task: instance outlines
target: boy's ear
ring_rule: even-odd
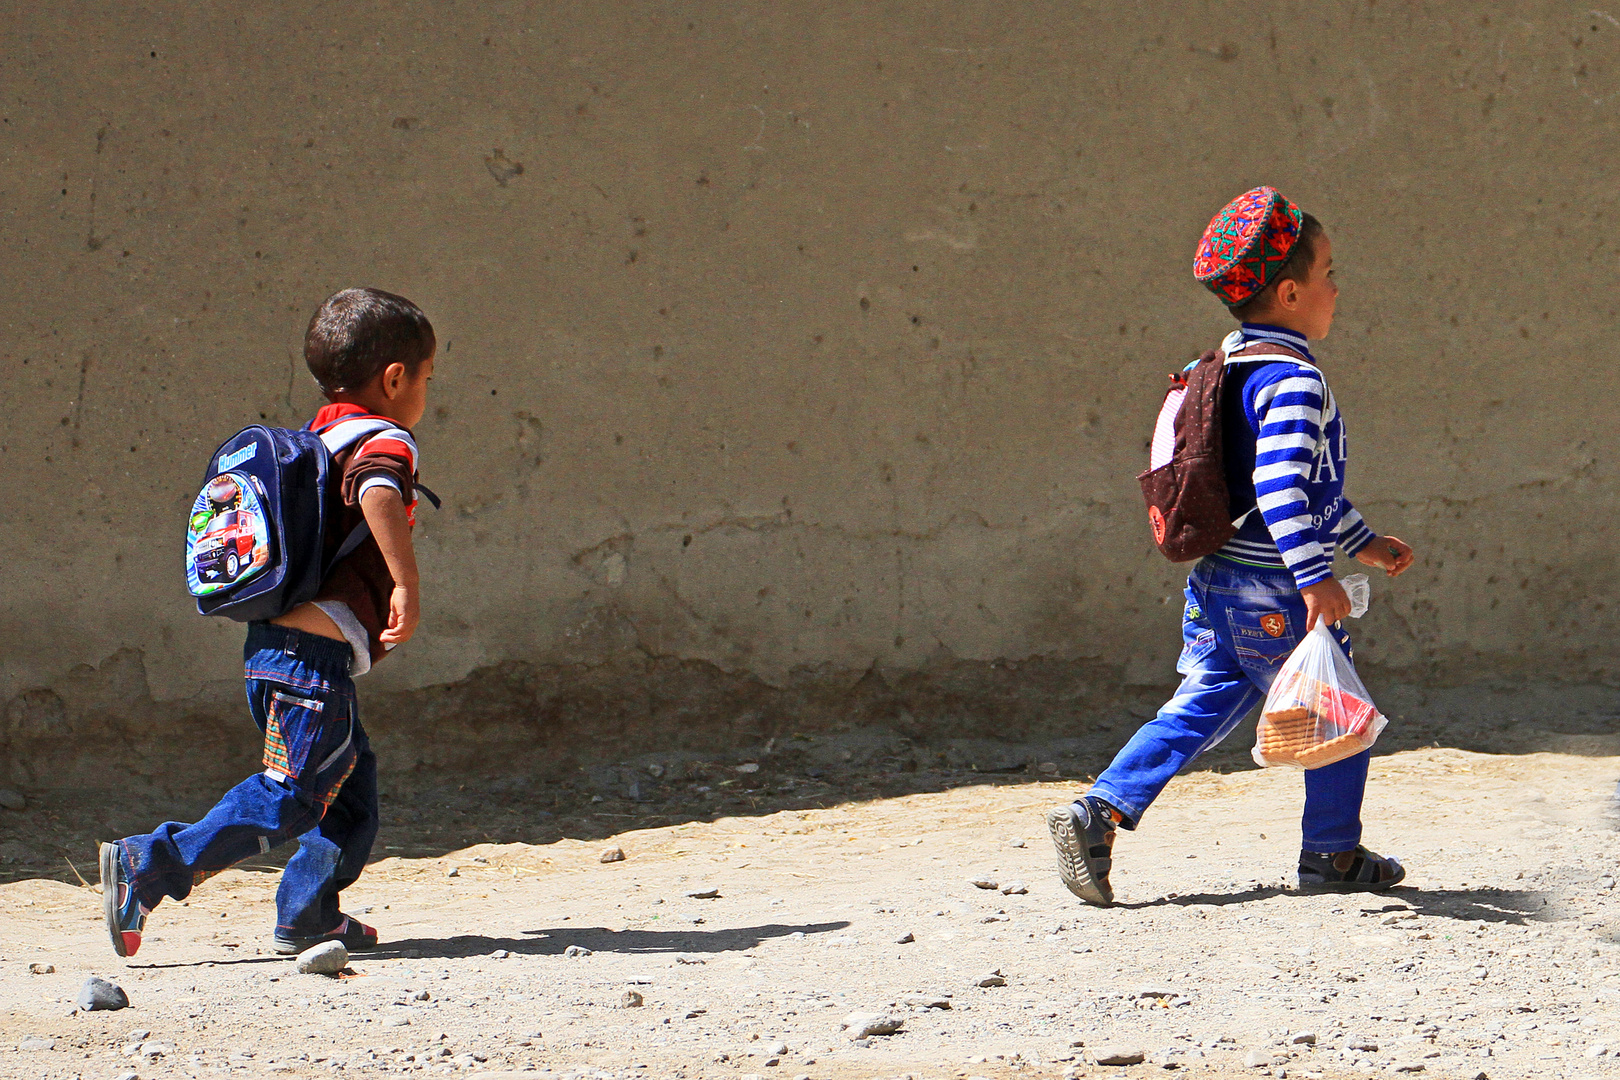
[[[381,388],[386,399],[392,401],[399,393],[405,381],[406,371],[404,365],[398,361],[386,366],[381,375]]]
[[[1292,310],[1297,306],[1299,291],[1298,283],[1290,278],[1285,278],[1277,284],[1274,295],[1276,301],[1283,309]]]

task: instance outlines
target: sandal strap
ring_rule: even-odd
[[[1378,883],[1397,877],[1396,864],[1393,860],[1382,857],[1362,846],[1358,845],[1354,852],[1355,856],[1351,871],[1347,875],[1346,879],[1358,882]]]
[[[1302,852],[1301,870],[1328,881],[1339,883],[1376,884],[1393,879],[1397,876],[1396,864],[1393,860],[1380,856],[1359,844],[1353,851],[1333,853]]]

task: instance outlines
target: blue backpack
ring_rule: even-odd
[[[329,484],[340,482],[332,467],[334,452],[394,424],[385,418],[346,416],[315,430],[251,425],[231,437],[215,451],[204,474],[204,484],[192,506],[186,534],[186,571],[188,586],[200,614],[224,616],[242,622],[269,620],[313,599],[335,563],[352,553],[371,533],[363,521],[346,536],[330,560],[324,559]],[[340,425],[347,425],[335,445],[322,436]],[[439,499],[418,484],[418,488],[437,508]]]

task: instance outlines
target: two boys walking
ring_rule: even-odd
[[[436,349],[432,327],[415,304],[379,290],[350,288],[329,298],[312,319],[305,337],[305,361],[329,402],[309,424],[331,450],[341,480],[328,495],[330,568],[315,599],[267,621],[249,623],[244,662],[250,713],[264,737],[264,770],[237,785],[197,824],[166,823],[153,832],[102,845],[100,863],[106,924],[119,956],[135,955],[149,913],[163,898],[182,899],[206,877],[288,841],[298,841],[277,893],[276,952],[292,953],[329,939],[353,949],[375,946],[378,932],[341,912],[338,897],[362,872],[378,830],[376,762],[359,719],[352,680],[412,636],[419,618],[418,577],[411,543],[418,458],[410,430],[422,417]],[[1125,746],[1087,794],[1047,815],[1062,879],[1086,903],[1109,905],[1112,848],[1118,829],[1133,830],[1171,777],[1226,736],[1261,699],[1282,661],[1319,619],[1348,652],[1349,638],[1338,625],[1351,604],[1330,570],[1335,549],[1395,576],[1412,564],[1412,551],[1402,540],[1376,536],[1343,494],[1348,452],[1342,416],[1309,347],[1331,327],[1336,299],[1330,241],[1317,221],[1271,188],[1257,188],[1229,204],[1209,225],[1194,270],[1241,323],[1222,343],[1225,452],[1230,511],[1241,527],[1227,544],[1198,564],[1187,581],[1179,691]],[[1399,863],[1361,847],[1360,807],[1369,764],[1366,752],[1306,773],[1300,888],[1386,890],[1405,876]],[[336,548],[362,521],[371,532],[351,553]]]

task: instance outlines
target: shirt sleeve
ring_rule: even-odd
[[[1312,521],[1306,489],[1314,464],[1320,438],[1326,390],[1319,376],[1305,368],[1294,368],[1285,376],[1255,388],[1254,413],[1260,419],[1253,476],[1259,510],[1284,561],[1300,590],[1331,577],[1331,557],[1319,541]]]
[[[1340,522],[1338,540],[1338,547],[1346,556],[1353,557],[1378,537],[1370,528],[1359,512],[1347,499],[1343,499],[1343,512]]]
[[[417,449],[411,435],[403,429],[395,427],[378,432],[361,442],[345,467],[342,482],[342,494],[346,504],[357,505],[366,492],[377,487],[387,487],[397,492],[408,508],[415,503],[415,477],[417,470]]]

